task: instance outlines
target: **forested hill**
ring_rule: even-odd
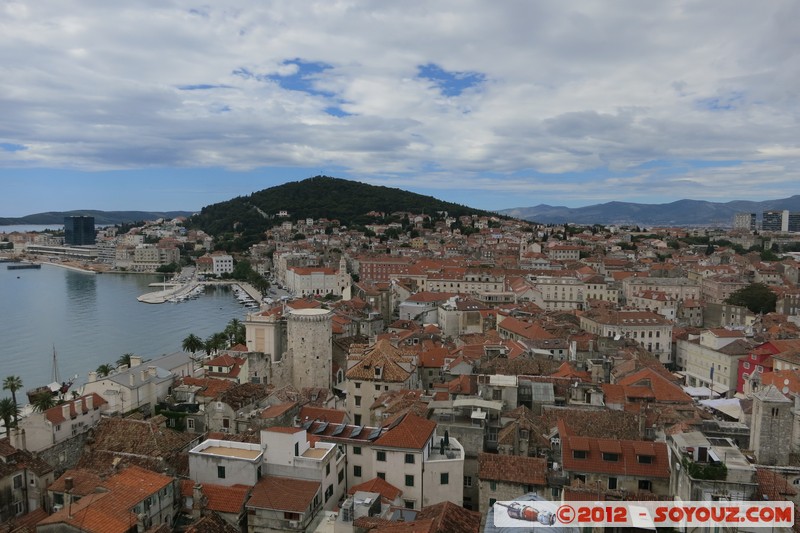
[[[262,232],[284,220],[276,217],[279,211],[287,211],[291,220],[309,218],[318,219],[323,218],[339,220],[342,225],[352,226],[373,223],[374,219],[365,215],[372,210],[387,213],[402,211],[435,215],[439,211],[446,211],[450,216],[473,215],[497,215],[395,188],[370,185],[354,181],[322,176],[318,176],[297,182],[292,182],[205,207],[188,221],[188,225],[199,228],[215,236],[235,231],[245,233]]]

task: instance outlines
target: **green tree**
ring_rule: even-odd
[[[239,320],[233,317],[229,322],[224,331],[225,334],[230,345],[243,344],[246,342],[246,332],[244,324]]]
[[[9,390],[12,396],[12,400],[15,406],[19,406],[16,399],[16,391],[20,390],[23,386],[22,380],[19,376],[15,376],[11,375],[13,376],[8,376],[4,379],[2,387],[3,390]],[[14,412],[14,422],[16,426],[18,419],[18,414]]]
[[[3,421],[6,432],[6,436],[10,435],[10,430],[12,426],[12,419],[17,420],[19,413],[19,408],[16,403],[12,398],[4,398],[0,400],[0,417]]]
[[[104,364],[99,365],[96,370],[97,373],[99,377],[105,377],[109,375],[114,369],[112,365],[104,363]]]
[[[755,313],[767,313],[775,311],[777,296],[767,285],[760,283],[753,283],[731,294],[725,303],[747,307],[751,311]]]
[[[182,343],[182,349],[187,352],[191,352],[194,356],[196,353],[204,348],[204,341],[198,336],[192,333],[185,338]]]
[[[125,353],[119,358],[118,358],[116,362],[117,366],[127,365],[129,369],[131,364],[131,358],[136,354],[130,353]]]
[[[31,404],[35,412],[43,412],[55,406],[56,405],[56,401],[54,397],[51,393],[47,392],[43,392],[38,394],[31,399]]]
[[[771,249],[766,249],[760,252],[760,259],[763,261],[779,261],[780,257]]]

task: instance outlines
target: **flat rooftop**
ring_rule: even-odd
[[[257,459],[261,454],[261,450],[252,450],[215,446],[211,446],[204,449],[201,453],[225,456],[249,459]]]
[[[322,459],[329,450],[322,448],[308,448],[302,455],[302,457],[309,458],[318,459]]]

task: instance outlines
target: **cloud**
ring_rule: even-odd
[[[731,199],[743,194],[756,199],[796,187],[796,169],[800,166],[797,33],[792,24],[800,8],[789,0],[758,4],[741,0],[679,1],[643,5],[633,0],[610,4],[596,0],[578,3],[512,1],[502,7],[479,1],[340,2],[280,1],[267,5],[237,1],[202,6],[178,0],[119,5],[100,2],[87,4],[46,0],[35,3],[8,1],[0,8],[0,167],[46,167],[88,171],[158,167],[219,168],[242,172],[271,167],[334,168],[343,176],[448,192],[459,187],[502,203],[501,194],[513,194],[510,205],[526,201],[558,203],[633,198],[657,201],[687,197]]]

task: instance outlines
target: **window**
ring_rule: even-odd
[[[24,503],[23,501],[19,501],[14,503],[14,514],[18,516],[24,513]]]
[[[494,491],[497,489],[497,485],[496,481],[490,481],[490,490]]]
[[[333,486],[331,485],[327,487],[324,494],[324,499],[326,503],[332,495],[333,493]]]
[[[464,486],[467,487],[472,487],[472,480],[471,476],[464,476]]]
[[[440,484],[444,485],[448,485],[449,483],[449,473],[445,472],[440,474]]]
[[[361,466],[355,465],[354,465],[353,469],[353,473],[354,477],[361,477],[362,473],[362,469]]]
[[[195,429],[195,420],[192,418],[187,418],[187,428],[192,430]]]
[[[617,453],[612,453],[602,452],[602,457],[604,461],[614,462],[618,461],[619,457]]]
[[[342,483],[344,479],[344,471],[343,469],[338,471],[338,483]]]
[[[583,450],[573,450],[573,458],[576,459],[586,459],[587,455],[587,452]]]
[[[230,419],[228,418],[223,418],[222,420],[222,424],[223,428],[229,428],[230,426]]]
[[[410,509],[414,509],[415,507],[415,501],[413,500],[404,500],[404,504],[405,508]]]
[[[653,458],[652,456],[644,455],[638,455],[637,457],[638,463],[643,464],[652,464]]]
[[[384,480],[386,479],[386,475],[385,472],[377,472],[377,477]]]
[[[609,477],[608,480],[608,488],[609,490],[613,490],[617,489],[617,478],[615,477]]]
[[[651,491],[652,489],[652,484],[650,480],[639,480],[638,482],[638,486],[639,490],[647,491]]]
[[[326,466],[326,476],[330,475],[330,469],[331,471],[330,464],[329,462]]]
[[[296,442],[294,445],[294,456],[299,456],[299,443]]]
[[[355,406],[361,406],[361,396],[354,396]]]
[[[16,489],[20,489],[22,486],[22,474],[14,476],[13,481],[13,488]]]
[[[586,482],[586,476],[583,474],[575,474],[573,478],[575,480],[581,481],[581,482],[585,484]]]
[[[297,521],[301,518],[299,513],[289,512],[284,512],[284,519],[287,520]]]
[[[380,451],[380,449],[377,453],[376,460],[381,462],[385,462],[386,460],[386,452],[384,451]]]
[[[497,500],[494,498],[490,498],[489,501],[489,507],[492,508],[494,504],[495,504]]]
[[[497,401],[502,400],[502,390],[500,389],[494,389],[492,392],[492,399]]]
[[[360,389],[361,385],[361,383],[359,382],[355,382],[355,387],[356,389]]]
[[[356,455],[361,455],[362,452],[361,447],[357,446],[354,446],[353,449],[353,454]]]
[[[220,479],[225,479],[226,475],[225,466],[217,466],[217,477]]]
[[[408,464],[413,464],[415,463],[415,459],[414,454],[408,453],[406,453],[405,456],[405,463]]]
[[[377,391],[381,391],[380,390],[381,385],[380,384],[376,384],[375,386],[375,390]]]
[[[414,486],[414,476],[412,475],[405,475],[405,486],[412,487]]]

